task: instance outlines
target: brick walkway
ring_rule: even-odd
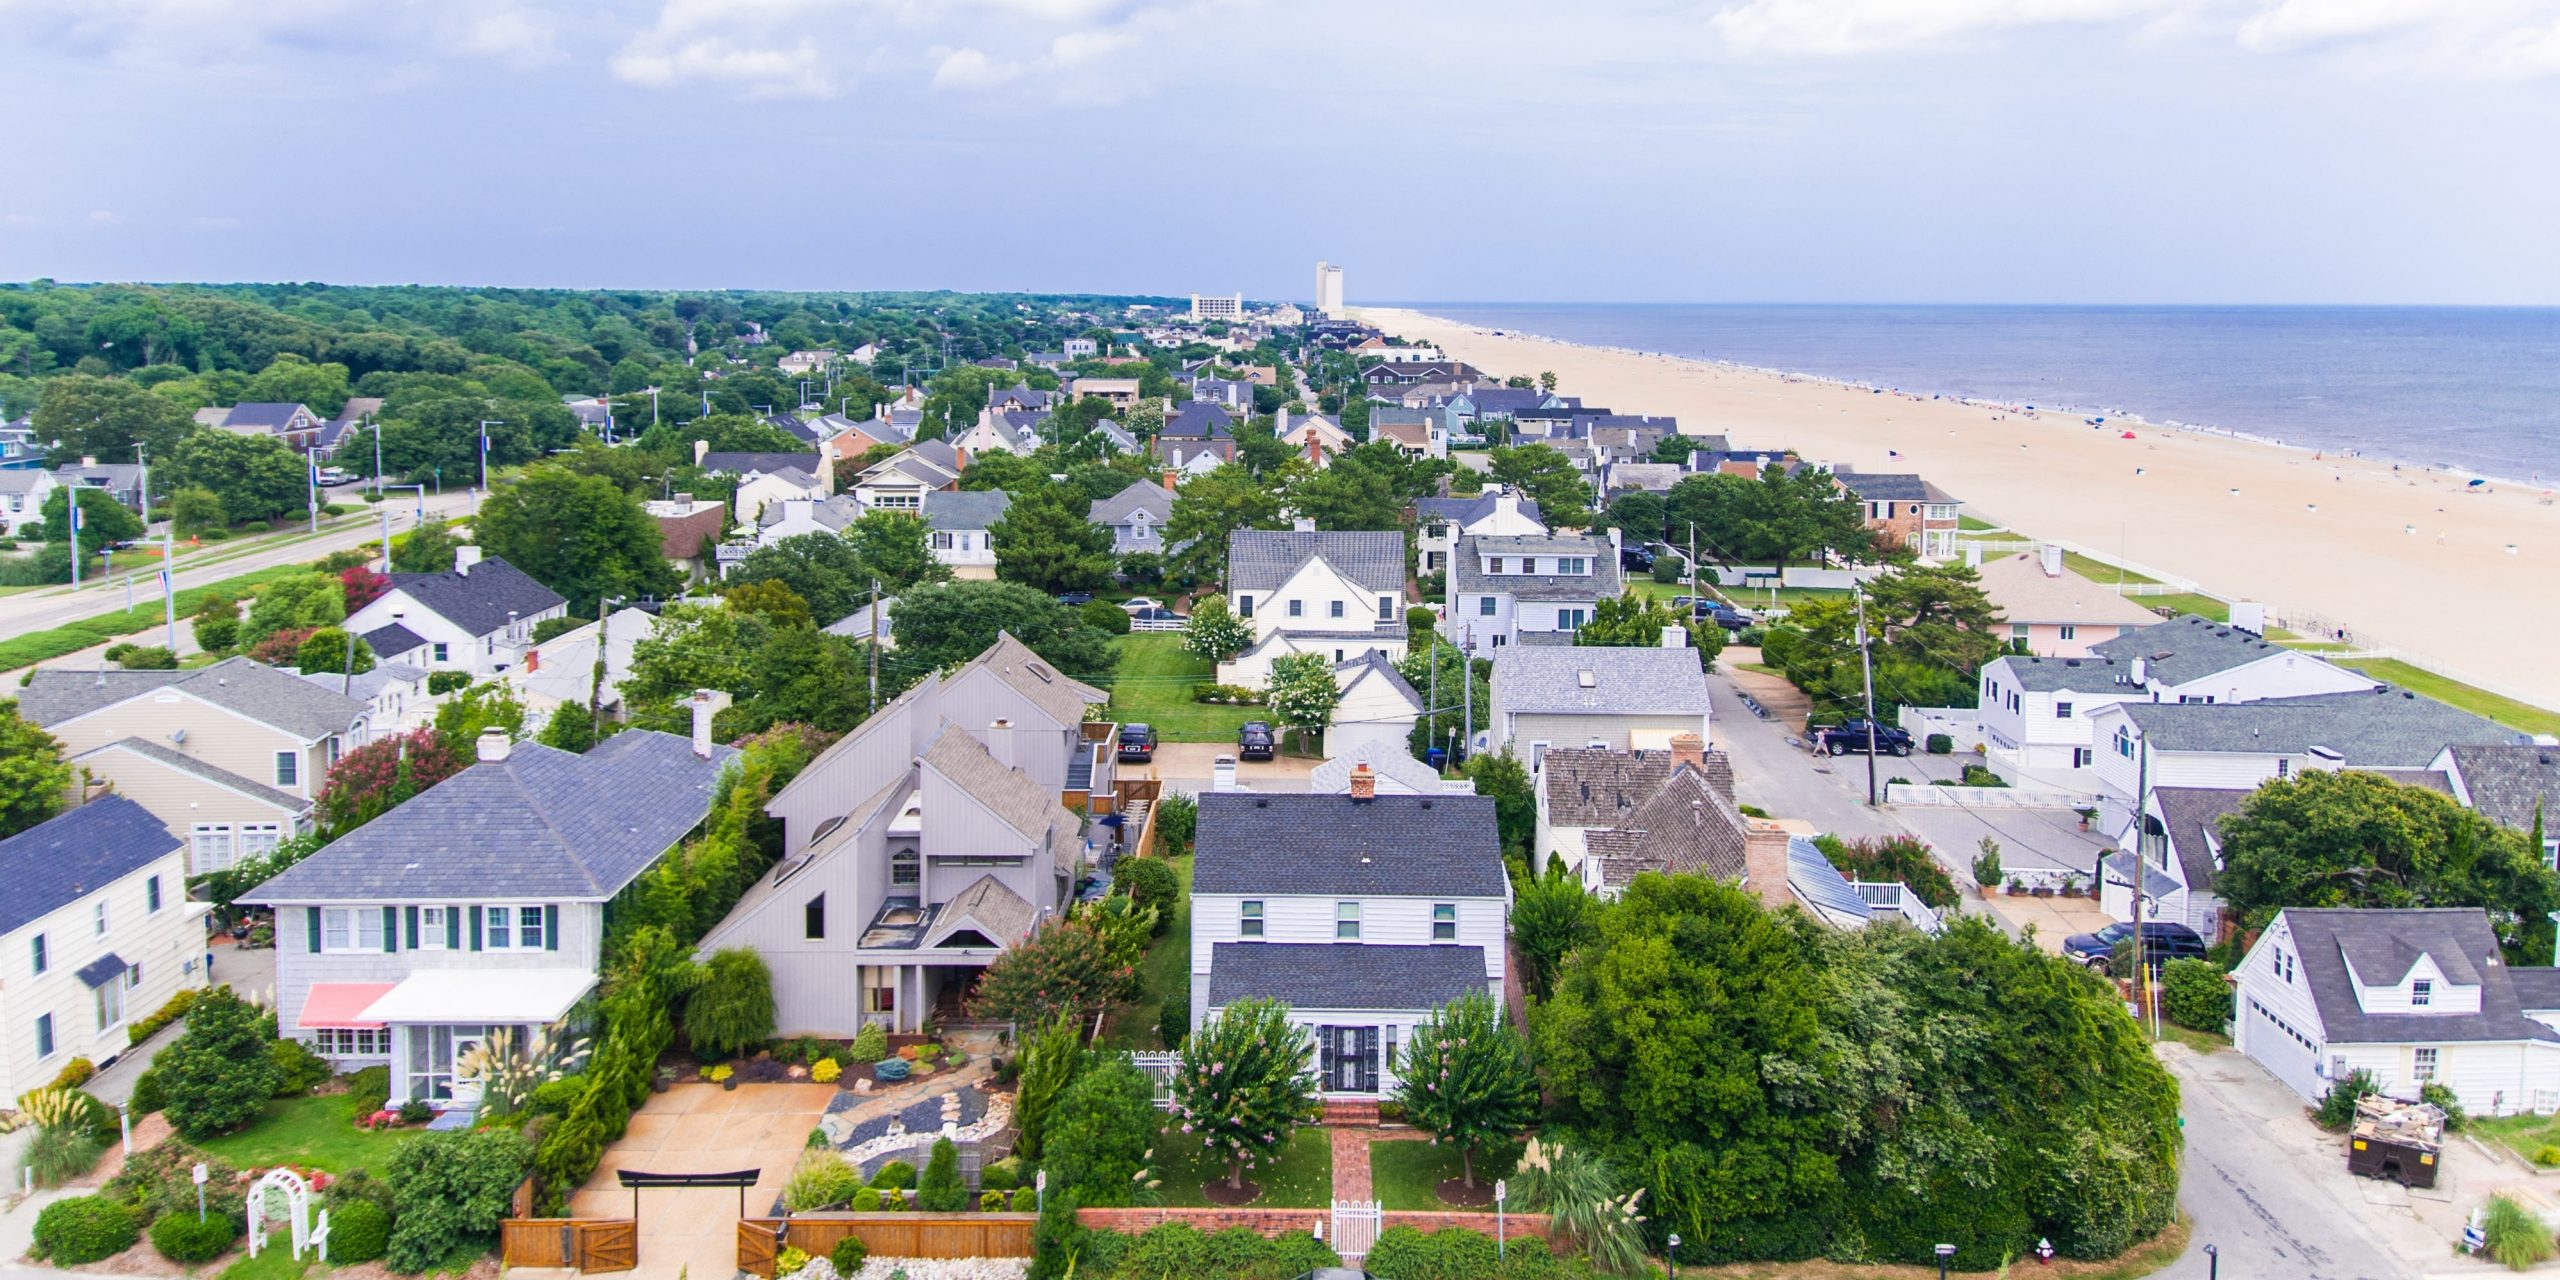
[[[1373,1199],[1369,1147],[1373,1130],[1357,1127],[1333,1127],[1328,1130],[1332,1156],[1332,1197],[1337,1200],[1365,1201]]]

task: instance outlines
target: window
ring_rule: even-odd
[[[40,1058],[50,1057],[55,1051],[55,1044],[52,1018],[51,1014],[39,1015],[35,1022],[36,1039]]]
[[[1392,621],[1394,617],[1394,596],[1382,595],[1378,597],[1378,616],[1380,621]]]
[[[1328,616],[1332,618],[1341,618],[1345,616],[1345,603],[1341,600],[1337,599],[1329,602]]]
[[[279,751],[274,754],[274,780],[277,787],[292,787],[298,785],[299,758],[297,753],[292,751]]]
[[[2028,624],[2022,623],[2012,623],[2011,628],[2011,636],[2014,641],[2025,642],[2030,638],[2030,629]]]
[[[919,856],[913,849],[906,849],[893,853],[891,860],[891,882],[893,886],[913,886],[918,884],[920,876]]]
[[[542,906],[494,907],[490,914],[499,922],[497,927],[502,931],[507,914],[512,910],[515,915],[516,949],[541,950],[545,945],[545,912]]]
[[[2084,768],[2093,764],[2094,754],[2093,750],[2086,748],[2073,748],[2072,768]]]
[[[2281,779],[2290,777],[2292,772],[2292,761],[2288,758],[2279,758],[2276,763],[2276,776]]]
[[[1259,900],[1247,900],[1240,903],[1239,936],[1249,938],[1259,938],[1264,936],[1264,903]]]
[[[234,847],[231,827],[227,824],[194,824],[191,830],[194,872],[200,874],[229,869],[233,864]]]
[[[1487,557],[1487,573],[1492,574],[1501,574],[1505,572],[1505,559],[1501,557]]]
[[[1558,563],[1558,572],[1567,575],[1584,575],[1588,573],[1588,559],[1584,557],[1561,558]]]
[[[2113,736],[2113,744],[2116,751],[2123,758],[2131,760],[2134,756],[2134,747],[2128,731],[2120,727]]]
[[[488,950],[505,950],[514,949],[512,908],[500,906],[483,908],[483,947]]]
[[[1558,612],[1558,629],[1566,632],[1575,631],[1590,621],[1590,610],[1581,608],[1560,608]]]
[[[46,936],[40,933],[32,937],[31,944],[33,973],[40,975],[47,971],[49,961]]]
[[[372,907],[335,907],[322,910],[322,951],[327,952],[378,952],[384,949],[382,910]],[[503,934],[503,924],[494,927],[498,933]],[[504,942],[494,942],[492,946],[503,947]]]
[[[1249,595],[1240,595],[1237,600],[1237,612],[1239,617],[1248,619],[1254,617],[1254,598]]]
[[[2433,1047],[2420,1047],[2413,1050],[2413,1077],[2420,1082],[2433,1082],[2437,1077],[2439,1049]]]
[[[1495,616],[1497,611],[1497,604],[1494,596],[1484,596],[1479,598],[1479,616],[1490,617]]]
[[[282,841],[282,824],[269,823],[265,824],[241,824],[238,828],[238,855],[244,860],[262,856],[271,851]]]
[[[449,658],[449,651],[448,644],[444,642],[437,642],[432,645],[432,661],[441,664],[447,662]]]
[[[1337,902],[1336,913],[1336,936],[1338,940],[1358,940],[1360,936],[1360,904],[1355,901]]]
[[[320,1055],[333,1057],[387,1057],[390,1051],[388,1028],[331,1028],[315,1031],[313,1047]]]
[[[129,990],[138,988],[142,982],[143,969],[140,963],[129,964],[124,975],[124,986]]]
[[[93,931],[96,936],[104,937],[108,932],[110,927],[110,913],[108,903],[102,898],[93,905]]]
[[[933,536],[932,546],[937,550],[949,550],[954,548],[953,535],[947,532],[935,532]]]
[[[440,950],[446,948],[450,928],[448,908],[441,906],[424,906],[419,908],[417,947],[424,950]]]
[[[96,1029],[101,1032],[109,1031],[123,1022],[123,989],[120,983],[109,981],[93,990],[93,1001],[96,1019]]]
[[[2426,1007],[2431,1004],[2432,994],[2432,981],[2427,979],[2418,979],[2412,983],[2411,1003],[2413,1007]]]
[[[1388,1024],[1383,1028],[1384,1046],[1382,1064],[1387,1069],[1392,1071],[1396,1058],[1398,1028],[1395,1024]]]
[[[2064,624],[2059,627],[2058,633],[2061,640],[2072,640],[2076,638],[2076,625]]]
[[[2054,705],[2056,719],[2066,719],[2073,718],[2075,708],[2073,703],[2064,701],[2057,701]]]
[[[156,913],[162,908],[161,882],[157,875],[146,878],[146,913]]]
[[[1432,928],[1431,937],[1434,942],[1455,941],[1457,937],[1457,914],[1455,904],[1443,903],[1432,906]]]
[[[826,933],[825,895],[821,893],[809,900],[804,907],[804,938],[808,940],[825,940]]]
[[[1303,601],[1294,598],[1286,602],[1286,615],[1293,618],[1303,616]]]

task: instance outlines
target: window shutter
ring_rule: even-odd
[[[322,948],[322,912],[320,907],[306,907],[306,920],[307,950],[312,953],[319,953]]]
[[[546,950],[555,952],[559,950],[559,908],[555,903],[544,906],[544,933]]]
[[[460,950],[462,945],[461,932],[463,910],[458,904],[446,907],[446,947],[450,950]]]
[[[1376,1092],[1378,1085],[1378,1063],[1379,1031],[1374,1026],[1361,1030],[1361,1092]]]
[[[398,908],[386,905],[381,910],[383,930],[383,950],[387,953],[396,953],[399,949],[399,929]]]
[[[482,950],[483,938],[483,908],[475,905],[469,908],[470,926],[469,949],[476,952]]]
[[[1334,1027],[1320,1027],[1317,1032],[1320,1049],[1320,1090],[1332,1088],[1336,1059]]]
[[[417,906],[411,905],[406,908],[407,947],[413,951],[421,947],[420,936],[420,911]]]

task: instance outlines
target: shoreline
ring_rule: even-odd
[[[2346,628],[2361,648],[2391,649],[2464,682],[2546,708],[2560,708],[2560,672],[2517,661],[2519,638],[2560,632],[2560,601],[2533,589],[2560,569],[2560,506],[2533,485],[2482,477],[2450,466],[2335,453],[2214,428],[1938,395],[1712,360],[1584,344],[1383,307],[1353,309],[1365,321],[1501,375],[1557,372],[1560,391],[1621,412],[1676,415],[1688,434],[1726,434],[1738,448],[1793,448],[1806,459],[1869,472],[1919,472],[1963,500],[1966,513],[2036,538],[2103,550],[2139,573],[2201,584],[2226,597],[2265,603],[2289,630],[2325,636]]]

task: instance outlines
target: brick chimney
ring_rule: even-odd
[[[1364,761],[1353,768],[1349,774],[1350,797],[1356,803],[1374,800],[1376,793],[1376,776],[1370,765]]]
[[[1768,909],[1775,910],[1794,901],[1789,885],[1789,835],[1774,824],[1746,818],[1747,827],[1744,856],[1746,886]]]
[[[1667,740],[1674,770],[1686,766],[1704,773],[1704,740],[1699,734],[1683,732],[1672,736]]]
[[[1169,468],[1163,472],[1162,481],[1164,489],[1168,492],[1174,492],[1177,488],[1179,472]]]

